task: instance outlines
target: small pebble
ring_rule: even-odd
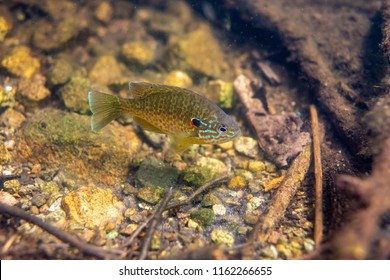
[[[238,138],[234,141],[234,147],[236,151],[246,156],[251,158],[255,158],[260,155],[260,152],[258,146],[257,141],[252,138],[243,136]]]
[[[213,242],[218,245],[221,245],[229,247],[233,246],[235,240],[234,237],[233,233],[227,230],[223,229],[214,229],[211,233],[210,237]]]
[[[221,204],[215,204],[215,206],[214,204],[212,208],[213,210],[215,215],[220,216],[225,215],[226,213],[226,208]]]

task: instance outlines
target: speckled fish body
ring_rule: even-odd
[[[92,129],[96,131],[102,128],[112,120],[124,114],[131,114],[137,122],[142,125],[144,129],[173,136],[174,149],[180,152],[184,150],[192,144],[213,144],[226,142],[233,139],[241,134],[238,125],[231,117],[226,114],[216,105],[205,97],[192,91],[178,87],[140,82],[129,82],[129,88],[132,99],[122,99],[116,96],[94,91],[89,91],[89,102],[92,113]]]

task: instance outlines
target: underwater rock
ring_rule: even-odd
[[[4,141],[0,141],[0,165],[3,165],[9,162],[11,158],[10,159],[10,155],[8,151],[3,142]]]
[[[233,245],[235,241],[233,233],[225,229],[214,229],[211,233],[210,237],[214,244],[215,243],[216,245],[220,245],[228,247],[234,246]]]
[[[92,132],[90,117],[49,108],[38,112],[29,118],[23,130],[17,131],[16,149],[12,152],[16,159],[34,164],[41,163],[42,169],[49,168],[50,170],[61,169],[57,176],[63,173],[65,177],[60,180],[63,185],[69,179],[72,183],[66,187],[78,186],[82,183],[89,183],[112,184],[122,182],[126,176],[129,164],[142,145],[131,126],[124,127],[115,122],[111,123],[99,133]]]
[[[16,87],[14,87],[0,86],[0,108],[8,107],[12,107],[15,105],[15,101]]]
[[[250,213],[257,209],[265,203],[266,199],[263,197],[252,197],[248,202],[246,205],[246,213]]]
[[[32,205],[39,207],[43,206],[46,202],[45,196],[41,194],[37,194],[33,196],[31,200]]]
[[[200,225],[203,226],[210,226],[214,219],[215,215],[213,210],[208,208],[201,208],[201,209],[193,211],[190,214],[191,219],[192,219]]]
[[[104,23],[108,23],[112,18],[113,14],[113,8],[109,2],[101,2],[97,7],[94,14],[95,18]]]
[[[21,188],[21,184],[20,184],[19,180],[15,179],[11,180],[8,180],[4,182],[4,191],[5,191],[11,194],[14,194],[18,193],[19,189]],[[1,141],[0,143],[0,148],[1,146]],[[2,163],[0,163],[0,164],[4,164]],[[1,152],[0,155],[2,154]]]
[[[222,78],[228,69],[227,60],[218,42],[214,37],[210,28],[203,24],[201,27],[187,34],[171,47],[171,51],[174,57],[179,59],[181,62],[179,63],[182,69],[188,70],[212,77],[217,78]]]
[[[165,191],[164,188],[157,186],[158,187],[147,186],[139,189],[137,196],[144,201],[151,204],[155,204],[158,203],[161,198],[162,198]]]
[[[24,46],[19,46],[14,48],[9,56],[7,56],[2,60],[1,65],[5,68],[11,73],[19,77],[30,78],[34,75],[34,73],[38,71],[40,67],[40,63],[38,59],[33,57],[29,48]]]
[[[124,66],[119,63],[114,56],[108,55],[100,56],[89,73],[88,78],[94,83],[102,85],[106,85],[115,82],[122,79],[123,75]]]
[[[150,156],[143,161],[140,166],[135,175],[136,180],[141,186],[157,188],[157,187],[168,188],[175,185],[179,176],[179,172],[175,169],[164,163],[153,156]]]
[[[128,42],[123,45],[122,44],[121,53],[127,63],[139,65],[144,67],[147,66],[153,62],[155,58],[155,53],[156,43],[153,41],[144,42],[142,41],[131,41],[133,42]]]
[[[227,170],[225,165],[222,161],[212,158],[205,157],[201,157],[196,160],[196,164],[187,168],[184,172],[183,180],[188,184],[192,186],[200,186],[209,181],[223,175]]]
[[[105,190],[95,187],[80,187],[79,189],[71,192],[64,196],[62,200],[62,207],[66,214],[69,220],[69,223],[73,226],[79,225],[91,229],[105,229],[110,224],[119,225],[123,219],[123,213],[125,210],[125,205],[114,196],[110,190]]]
[[[234,141],[234,147],[237,152],[251,158],[256,158],[260,153],[258,146],[257,141],[250,137],[241,136],[235,140]]]
[[[232,108],[233,100],[233,83],[226,82],[222,80],[213,80],[208,82],[206,93],[206,96],[218,105],[223,108],[230,109]]]
[[[201,202],[202,207],[210,207],[217,204],[221,204],[222,202],[215,194],[211,193],[207,193],[203,198]]]
[[[228,188],[234,190],[242,189],[246,187],[246,183],[245,179],[241,176],[234,176],[230,181],[228,185]]]
[[[58,23],[54,24],[44,21],[38,23],[32,37],[32,43],[34,47],[43,51],[52,51],[60,48],[64,46],[64,45],[79,34],[80,28],[79,22],[71,18],[67,18]]]
[[[65,211],[59,209],[48,214],[45,218],[45,222],[49,224],[53,225],[59,228],[65,228],[66,222],[66,215]]]
[[[0,126],[4,125],[5,126],[10,128],[14,131],[18,130],[22,123],[26,120],[25,116],[21,113],[11,108],[8,108],[7,110],[0,115]]]
[[[56,59],[50,68],[48,75],[48,80],[50,84],[56,86],[56,85],[60,85],[65,83],[69,80],[72,75],[73,71],[73,68],[71,64],[65,59]]]
[[[215,204],[214,206],[213,204],[212,210],[213,210],[215,215],[218,216],[222,216],[226,214],[226,207],[221,204]]]
[[[38,102],[46,98],[51,94],[50,90],[45,87],[46,77],[38,73],[34,75],[31,79],[21,79],[18,85],[18,93],[28,101]],[[27,105],[32,104],[28,102],[27,102],[23,102]]]
[[[2,203],[12,206],[16,205],[19,202],[13,197],[15,196],[13,196],[7,192],[5,192],[1,191],[0,194],[0,203]]]
[[[4,17],[0,17],[0,42],[3,42],[5,37],[6,36],[8,32],[10,27],[9,26],[7,23],[7,22]]]
[[[91,84],[88,78],[80,77],[72,77],[69,82],[62,87],[59,91],[59,93],[64,103],[65,107],[73,111],[78,112],[82,114],[86,114],[90,112],[88,101],[88,92],[91,88]]]
[[[193,83],[191,78],[190,78],[186,72],[178,70],[177,70],[169,72],[164,78],[162,83],[174,86],[186,88],[190,88],[191,87]]]
[[[248,170],[254,173],[259,173],[265,171],[266,167],[264,162],[263,161],[259,161],[251,160],[248,164]]]

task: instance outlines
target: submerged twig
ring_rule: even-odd
[[[186,199],[183,201],[182,201],[168,205],[166,209],[167,210],[168,210],[179,207],[183,205],[190,204],[194,199],[197,196],[203,192],[210,188],[217,183],[223,182],[224,181],[228,179],[229,177],[228,175],[224,175],[220,177],[212,180],[211,180],[204,185],[200,187],[194,192]]]
[[[273,231],[275,226],[284,215],[287,208],[295,194],[299,186],[301,186],[302,182],[310,167],[311,153],[311,145],[306,145],[303,150],[292,163],[283,181],[268,205],[266,210],[257,223],[251,237],[249,238],[248,242],[256,242],[261,244],[265,242]],[[254,253],[253,251],[254,247],[248,247],[241,251],[245,257],[252,258]]]
[[[313,159],[314,163],[315,185],[315,216],[314,239],[317,248],[319,246],[322,240],[323,232],[323,218],[322,195],[323,190],[322,181],[322,174],[321,153],[319,133],[318,118],[318,114],[315,106],[311,104],[310,110],[313,140]]]
[[[168,203],[172,197],[173,193],[173,189],[171,186],[167,192],[163,200],[160,204],[156,212],[153,216],[153,218],[146,234],[141,250],[139,258],[141,260],[145,259],[147,256],[148,250],[155,231],[160,219],[163,212],[165,210]]]
[[[43,220],[36,217],[16,207],[10,206],[0,202],[0,212],[6,214],[26,220],[28,222],[38,226],[49,233],[56,237],[62,241],[70,244],[78,249],[83,253],[103,259],[110,257],[113,255],[118,255],[122,253],[122,251],[113,249],[106,249],[93,245],[86,243],[67,233],[49,224],[46,224]]]

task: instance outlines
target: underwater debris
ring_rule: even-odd
[[[252,88],[251,80],[244,75],[239,75],[234,82],[234,86],[245,108],[246,116],[257,134],[259,147],[266,153],[268,157],[278,165],[283,167],[288,165],[288,160],[293,158],[302,151],[303,147],[310,142],[310,137],[309,133],[302,131],[303,121],[294,113],[288,113],[281,115],[268,115],[259,99],[254,98],[254,92]]]
[[[294,159],[286,174],[285,178],[264,211],[256,225],[255,230],[253,231],[249,241],[257,242],[261,245],[266,242],[278,221],[283,217],[288,205],[289,205],[297,190],[301,185],[309,169],[311,160],[311,145],[309,144],[304,147],[302,152]],[[242,251],[246,258],[252,258],[255,254],[255,247],[247,248]]]

